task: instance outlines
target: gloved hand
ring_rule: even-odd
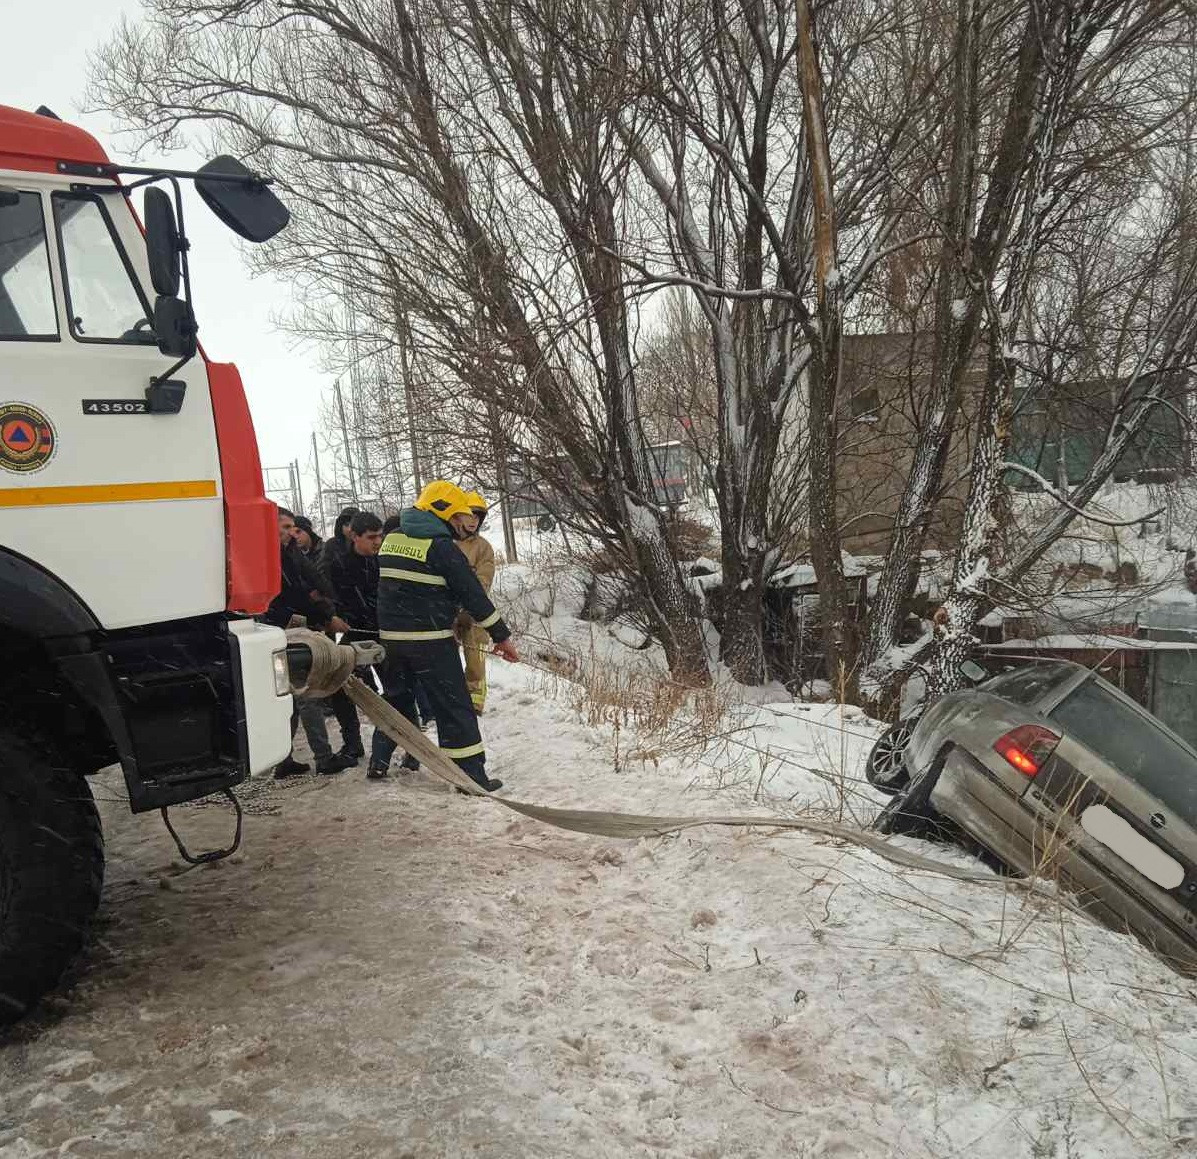
[[[510,662],[519,662],[520,656],[511,638],[499,643],[494,644],[493,653]]]

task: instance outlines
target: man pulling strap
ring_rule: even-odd
[[[399,530],[387,535],[379,552],[378,633],[387,650],[384,698],[414,723],[418,720],[415,696],[416,680],[424,687],[435,713],[439,748],[482,788],[495,792],[502,782],[486,777],[484,747],[459,657],[454,626],[459,609],[464,609],[493,640],[495,653],[512,662],[520,659],[509,631],[454,541],[468,534],[474,519],[466,493],[450,481],[438,480],[426,485],[413,507],[401,513]],[[376,729],[367,776],[374,780],[386,777],[396,743]],[[415,761],[406,757],[403,767],[419,767]]]

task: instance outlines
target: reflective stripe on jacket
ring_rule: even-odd
[[[512,634],[499,615],[457,545],[447,524],[431,513],[412,508],[402,512],[400,529],[385,537],[378,556],[379,570],[378,620],[380,639],[416,642],[453,638],[458,609],[464,609],[498,643]]]

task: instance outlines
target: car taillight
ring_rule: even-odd
[[[1051,755],[1061,739],[1059,735],[1044,726],[1027,724],[1020,726],[1002,736],[993,746],[994,750],[1020,772],[1029,777],[1036,776]]]

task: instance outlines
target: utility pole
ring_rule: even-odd
[[[404,507],[404,481],[395,440],[394,418],[395,400],[392,384],[380,381],[379,396],[380,408],[380,416],[385,437],[388,458],[399,508]]]
[[[492,453],[494,461],[496,482],[500,493],[502,523],[506,556],[509,563],[518,563],[518,552],[513,518],[511,514],[510,493],[506,449],[501,433],[497,408],[491,403],[487,403],[487,409],[491,431]]]
[[[361,369],[361,357],[355,311],[351,297],[346,300],[346,314],[349,337],[350,361],[349,372],[350,412],[353,416],[357,447],[357,462],[360,490],[363,501],[371,499],[370,490],[377,485],[377,472],[370,445],[372,438],[376,437],[375,422],[379,416],[367,397]]]
[[[323,535],[324,524],[323,501],[323,491],[320,472],[320,467],[317,443],[315,431],[311,432],[312,450],[316,482],[316,500],[317,508],[315,524],[319,533]]]
[[[348,434],[344,404],[339,378],[334,384],[334,388],[338,409],[343,444],[349,477],[349,489],[355,505],[359,504],[359,499],[353,463],[351,446]]]
[[[301,477],[297,458],[293,459],[291,463],[292,481],[293,490],[296,502],[296,510],[302,514],[304,510]]]
[[[403,380],[409,446],[411,458],[414,492],[418,496],[423,486],[423,474],[420,456],[418,451],[414,419],[414,406],[408,350],[408,333],[405,315],[399,314],[397,332],[401,376]]]

